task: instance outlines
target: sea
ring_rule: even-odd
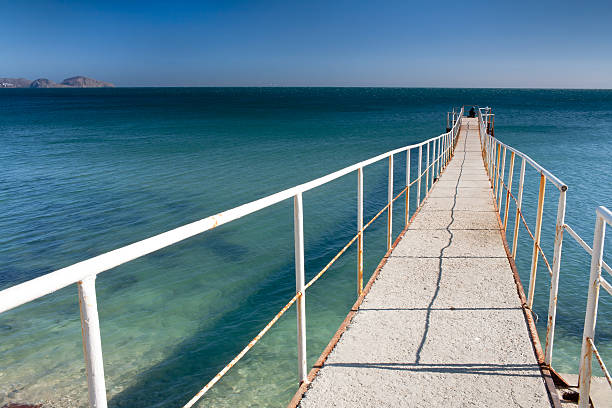
[[[597,205],[612,207],[612,90],[357,88],[120,88],[112,89],[0,89],[0,290],[86,259],[308,181],[379,154],[441,134],[447,129],[447,112],[465,103],[491,107],[495,116],[495,137],[527,154],[568,185],[566,222],[591,245]],[[181,407],[249,342],[295,293],[293,222],[293,201],[288,200],[98,275],[96,282],[109,407]],[[12,402],[46,402],[47,406],[87,406],[87,393],[77,288],[75,284],[0,315],[0,406]],[[231,407],[285,407],[297,389],[296,313],[293,306],[248,354],[201,400],[200,406]],[[309,280],[356,234],[357,175],[352,173],[304,194],[305,269]],[[577,373],[591,257],[566,233],[563,246],[553,367],[560,373]],[[357,299],[355,244],[307,292],[307,365],[312,366]],[[368,221],[386,204],[388,164],[384,161],[364,168],[365,217]],[[379,217],[365,234],[365,279],[369,278],[385,252],[386,217]],[[612,364],[612,297],[601,291],[595,341],[605,360]],[[551,262],[558,191],[550,181],[546,188],[542,234],[542,248]],[[534,309],[541,340],[545,337],[550,277],[540,256]],[[539,175],[527,164],[523,202],[525,217],[532,230],[535,226]],[[520,230],[517,265],[527,290],[533,243],[523,226]],[[404,154],[395,157],[395,194],[404,188],[406,160]],[[394,208],[394,236],[403,229],[404,208],[401,199]],[[605,260],[612,264],[612,239],[607,238]],[[514,226],[514,213],[510,210],[509,237]],[[407,350],[406,361],[415,357]],[[514,181],[520,167],[517,159]]]

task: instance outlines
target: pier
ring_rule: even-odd
[[[90,407],[106,408],[108,404],[96,292],[96,276],[116,267],[281,202],[292,199],[295,259],[295,292],[248,344],[212,378],[203,378],[201,391],[185,398],[184,408],[207,405],[204,395],[249,352],[286,312],[294,307],[297,317],[297,391],[288,407],[352,407],[356,406],[407,407],[561,407],[572,402],[560,400],[558,388],[572,391],[581,408],[590,407],[591,365],[595,360],[601,367],[606,380],[612,387],[612,380],[594,342],[600,287],[612,295],[612,285],[602,277],[602,271],[612,274],[612,268],[603,261],[605,228],[612,223],[612,212],[599,206],[593,243],[590,247],[565,221],[566,185],[527,155],[495,138],[491,109],[479,107],[476,117],[465,117],[463,107],[447,115],[447,132],[422,142],[392,150],[319,178],[94,257],[0,291],[0,314],[68,286],[77,285]],[[564,234],[571,236],[591,257],[590,281],[580,360],[580,384],[569,384],[554,371],[552,357]],[[305,271],[303,193],[343,177],[356,177],[357,209],[354,237],[319,271]],[[354,275],[357,301],[312,368],[307,365],[306,301],[309,287],[316,283],[350,247],[356,247],[357,265]],[[388,162],[387,204],[370,220],[364,220],[364,172],[370,164]],[[364,282],[363,251],[369,225],[386,218],[386,253],[368,282]],[[532,310],[539,259],[550,275],[546,336],[540,344]],[[540,245],[543,208],[547,182],[556,188],[550,196],[558,200],[553,254],[547,256]],[[526,165],[538,172],[539,188],[535,223],[525,219],[521,208]],[[524,289],[516,267],[518,231],[523,228],[528,232],[532,242],[531,265],[528,290]],[[397,237],[392,234],[394,204],[404,200],[403,230]],[[394,180],[394,157],[405,154],[405,180]]]
[[[514,277],[502,239],[500,221],[496,211],[491,187],[483,162],[477,119],[464,118],[453,159],[433,187],[410,225],[390,253],[376,280],[301,400],[300,407],[406,406],[439,407],[464,406],[497,407],[551,407],[551,400],[535,354]]]

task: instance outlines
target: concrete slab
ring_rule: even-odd
[[[426,201],[421,211],[437,211],[442,210],[449,211],[454,208],[457,211],[492,211],[493,205],[493,198],[489,196],[479,197],[471,196],[473,197],[429,197]]]
[[[494,211],[483,211],[479,212],[465,211],[456,211],[454,212],[450,211],[425,211],[419,214],[413,222],[411,226],[411,230],[429,230],[438,229],[445,230],[449,227],[451,230],[466,229],[480,229],[491,230],[495,225],[495,230],[499,229],[496,222],[497,216]]]
[[[493,197],[490,188],[481,188],[463,187],[459,188],[447,187],[441,187],[436,185],[430,193],[430,198],[437,197],[456,197],[460,198],[465,197],[479,197],[488,196]]]

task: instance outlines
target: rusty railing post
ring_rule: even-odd
[[[500,171],[501,169],[500,181],[499,194],[499,198],[497,199],[498,203],[498,208],[501,217],[501,213],[503,201],[503,197],[504,195],[503,193],[504,189],[503,184],[504,186],[505,169],[506,151],[507,151],[505,146],[504,145],[503,152],[501,166]]]
[[[541,175],[539,189],[537,214],[533,249],[531,269],[529,288],[528,305],[529,309],[531,310],[533,306],[537,269],[541,231],[542,216],[545,193],[546,178],[543,173]]]
[[[497,154],[496,165],[495,186],[494,199],[497,205],[497,199],[499,187],[500,164],[501,149],[501,145],[498,143],[496,143],[496,148]]]
[[[504,216],[503,229],[505,233],[507,229],[508,214],[509,208],[509,203],[512,186],[513,178],[514,165],[515,153],[511,151],[509,170],[508,181],[508,185],[506,197]]]
[[[519,188],[517,200],[517,207],[516,211],[514,231],[513,240],[512,253],[513,259],[516,259],[517,248],[518,240],[518,236],[520,225],[520,221],[522,200],[524,185],[524,180],[526,163],[525,158],[522,158],[519,180]]]
[[[552,269],[552,274],[550,287],[548,317],[546,337],[545,348],[545,362],[549,367],[551,364],[554,341],[554,334],[556,321],[557,301],[558,292],[561,256],[563,236],[566,198],[566,192],[567,188],[564,184],[560,189],[556,223],[555,232],[554,251]]]

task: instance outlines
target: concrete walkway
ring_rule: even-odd
[[[510,266],[501,239],[490,187],[482,161],[476,119],[464,119],[455,156],[431,192],[424,206],[394,251],[350,324],[301,401],[300,407],[551,407],[546,390],[533,350]]]

